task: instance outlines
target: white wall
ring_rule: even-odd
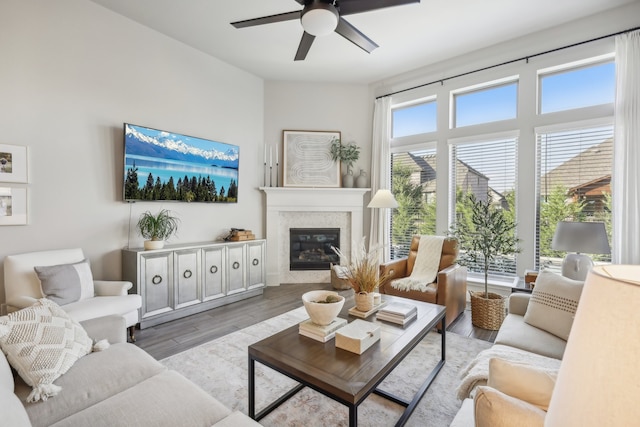
[[[365,171],[368,177],[371,167],[371,142],[373,103],[369,100],[369,86],[322,83],[312,83],[265,81],[264,142],[271,146],[277,143],[282,147],[282,130],[340,131],[343,143],[354,142],[361,148],[359,160],[353,166],[354,175],[358,175],[361,169]],[[364,229],[367,236],[369,228],[369,213],[365,208],[364,217]],[[365,200],[368,204],[370,195],[366,193]]]
[[[94,277],[104,279],[120,279],[120,249],[128,245],[139,248],[143,241],[135,232],[135,223],[141,211],[168,208],[182,218],[178,237],[170,243],[193,242],[216,239],[231,227],[251,228],[259,237],[263,236],[263,207],[258,186],[262,184],[258,168],[263,138],[264,81],[89,2],[81,0],[3,0],[0,4],[0,143],[29,147],[28,226],[0,226],[0,263],[7,254],[67,247],[82,247],[91,261]],[[123,160],[123,121],[238,145],[240,149],[239,203],[235,204],[138,203],[130,205],[122,202]],[[363,133],[359,129],[354,136],[361,138]],[[0,302],[4,301],[4,292],[0,290]]]

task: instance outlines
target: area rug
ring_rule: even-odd
[[[248,356],[247,349],[249,345],[308,318],[302,307],[291,311],[162,360],[164,365],[183,374],[229,408],[247,413],[248,387]],[[456,395],[456,387],[461,380],[458,373],[481,351],[490,347],[491,343],[448,333],[446,337],[446,363],[408,421],[406,426],[433,427],[449,426],[461,404]],[[348,408],[310,389],[305,388],[273,412],[259,422],[264,426],[283,427],[348,426]],[[379,388],[410,400],[440,357],[440,335],[432,331],[383,382]],[[358,408],[358,425],[375,427],[395,425],[405,408],[372,393]],[[256,362],[256,403],[258,412],[298,383]]]

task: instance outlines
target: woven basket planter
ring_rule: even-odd
[[[488,293],[488,298],[484,298],[485,292],[470,292],[472,321],[473,325],[480,328],[490,330],[498,330],[500,327],[506,315],[505,304],[505,298],[501,295],[494,293]]]

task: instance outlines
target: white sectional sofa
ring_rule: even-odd
[[[218,426],[225,427],[260,426],[256,422],[238,411],[232,411],[181,375],[168,369],[135,345],[126,342],[125,318],[113,315],[80,323],[93,340],[107,339],[111,344],[107,349],[90,353],[78,359],[69,370],[54,382],[63,389],[56,396],[28,404],[25,399],[32,389],[20,377],[12,373],[7,358],[0,352],[0,402],[1,414],[0,425],[13,427],[76,426],[108,427],[125,426]]]
[[[547,271],[539,274],[533,294],[515,293],[510,295],[508,303],[508,314],[500,328],[493,346],[479,354],[473,362],[460,374],[463,376],[457,397],[465,400],[452,423],[451,427],[465,427],[479,425],[497,425],[542,426],[557,374],[563,357],[572,323],[582,289],[583,283],[571,280]],[[486,416],[487,412],[503,412]],[[481,416],[482,420],[478,423],[476,418]],[[526,399],[533,396],[534,402]]]

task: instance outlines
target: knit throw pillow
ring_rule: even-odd
[[[59,377],[68,371],[77,360],[91,351],[92,341],[79,323],[70,318],[66,312],[53,302],[43,297],[30,307],[0,317],[0,347],[5,354],[10,364],[33,390],[27,397],[27,402],[36,402],[58,394],[61,388],[52,383]]]
[[[543,270],[538,276],[524,318],[525,322],[540,329],[544,330],[567,341],[582,291],[584,282],[570,279],[547,270]]]

